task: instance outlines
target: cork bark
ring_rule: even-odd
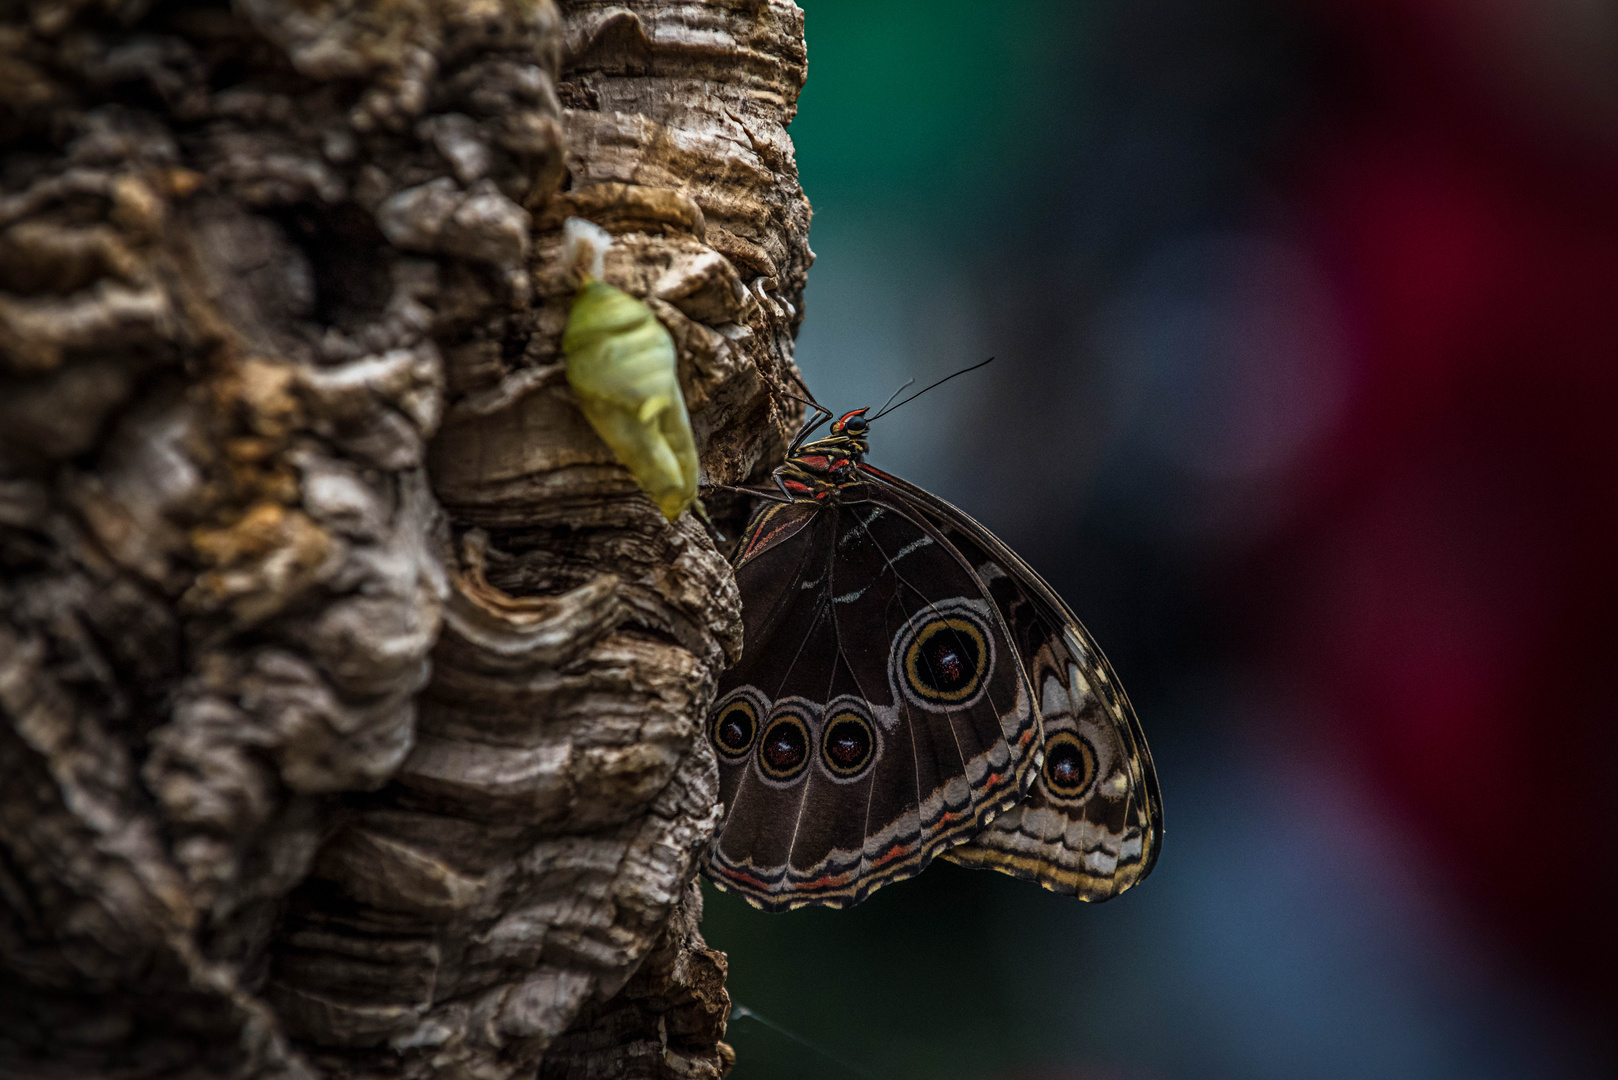
[[[542,0],[0,0],[0,952],[0,1077],[703,1077],[726,1069],[724,958],[702,943],[695,865],[716,824],[716,774],[701,724],[718,674],[740,651],[739,596],[713,538],[689,516],[668,525],[582,420],[563,378],[559,342],[571,294],[560,251],[560,222],[576,214],[614,233],[606,279],[648,301],[672,334],[706,476],[726,484],[757,474],[780,456],[794,417],[782,408],[808,262],[807,214],[786,132],[805,73],[801,12],[787,0],[597,3]]]

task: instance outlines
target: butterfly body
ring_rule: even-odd
[[[805,445],[772,473],[773,482],[788,501],[823,503],[844,489],[854,489],[862,483],[859,468],[868,449],[867,426],[862,409],[846,414],[835,422],[830,437]]]
[[[1105,899],[1148,873],[1161,835],[1161,810],[1145,740],[1100,651],[1049,587],[987,530],[951,505],[864,462],[869,424],[861,408],[834,421],[829,437],[795,447],[773,477],[771,501],[754,516],[733,561],[744,609],[744,657],[722,679],[707,729],[719,761],[725,818],[708,859],[710,879],[765,909],[853,904],[883,884],[914,875],[940,854],[964,864],[998,869],[1086,899]]]

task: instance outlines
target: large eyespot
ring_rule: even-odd
[[[782,713],[771,718],[758,745],[757,760],[764,775],[770,779],[783,782],[792,780],[802,773],[809,761],[811,740],[808,726],[803,718],[793,713]]]
[[[1048,736],[1045,743],[1042,777],[1046,786],[1054,796],[1066,799],[1078,798],[1088,790],[1094,781],[1097,770],[1097,755],[1088,741],[1071,731],[1062,731]]]
[[[845,708],[831,714],[824,722],[820,745],[822,762],[835,779],[850,780],[863,774],[876,756],[877,736],[870,719],[851,709]]]
[[[710,723],[710,739],[721,758],[730,761],[737,761],[746,757],[753,747],[758,728],[758,707],[749,696],[732,696],[714,709]]]
[[[975,621],[962,617],[939,617],[922,624],[906,648],[903,657],[903,675],[909,689],[927,701],[952,704],[965,702],[976,694],[988,668],[989,650],[984,633]]]

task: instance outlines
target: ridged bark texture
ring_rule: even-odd
[[[808,218],[785,130],[805,74],[801,13],[789,2],[562,4],[544,0],[283,0],[0,3],[0,930],[0,1077],[716,1076],[726,1067],[724,959],[701,942],[694,862],[715,827],[715,771],[701,725],[718,673],[739,651],[739,603],[727,565],[691,517],[666,524],[577,413],[562,375],[559,341],[572,292],[559,253],[561,220],[578,214],[616,234],[606,278],[649,302],[674,335],[698,444],[712,481],[740,481],[780,454],[791,420],[770,390],[786,388],[808,254]]]

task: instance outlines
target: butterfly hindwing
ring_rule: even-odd
[[[1146,876],[1156,858],[1162,832],[1161,803],[1149,752],[1134,712],[1100,650],[1066,606],[1033,570],[978,523],[946,502],[899,479],[863,466],[878,484],[905,497],[912,512],[926,515],[946,540],[971,565],[1000,610],[1034,690],[1043,720],[1042,764],[1024,802],[994,820],[969,842],[945,853],[949,860],[968,866],[995,869],[1039,883],[1052,891],[1094,901],[1114,897]]]
[[[796,503],[766,507],[750,526],[735,568],[744,600],[744,659],[723,677],[708,729],[720,761],[721,796],[727,813],[708,865],[715,883],[769,909],[854,903],[882,884],[918,873],[939,852],[979,832],[994,816],[1022,799],[1032,774],[1040,721],[1020,655],[999,605],[933,522],[876,493],[827,505]]]
[[[911,734],[922,828],[930,834],[933,851],[979,826],[1010,801],[1006,797],[1019,788],[1017,763],[1030,758],[1037,735],[1037,719],[1010,632],[979,580],[929,523],[890,502],[875,500],[850,507],[858,521],[841,536],[832,572],[834,607],[844,648],[868,692],[873,676],[885,679],[887,696],[894,702],[888,721]]]

